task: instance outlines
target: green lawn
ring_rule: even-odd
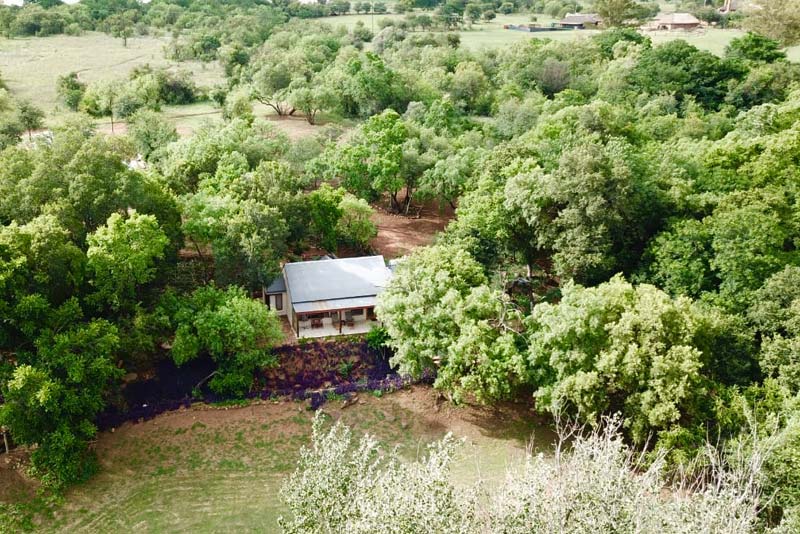
[[[103,471],[89,482],[70,491],[53,517],[40,525],[40,532],[100,533],[111,532],[277,532],[276,520],[283,510],[278,492],[283,480],[293,470],[299,448],[309,442],[312,414],[301,402],[261,403],[240,408],[206,410],[196,409],[173,412],[139,425],[127,424],[114,432],[100,435],[97,448]],[[406,457],[413,458],[424,452],[426,444],[450,431],[466,439],[454,468],[453,479],[460,484],[473,483],[480,478],[490,484],[501,481],[509,464],[522,459],[526,446],[535,435],[536,450],[549,449],[554,436],[533,421],[524,408],[504,407],[485,409],[440,404],[433,391],[423,386],[379,397],[361,393],[362,402],[343,409],[339,400],[326,404],[323,411],[353,427],[359,433],[370,432],[388,447],[398,445]]]
[[[88,33],[82,36],[71,36],[61,35],[42,38],[6,39],[0,37],[0,72],[12,91],[20,97],[30,100],[50,113],[58,113],[63,110],[57,99],[56,86],[58,77],[73,71],[78,72],[80,79],[87,82],[124,77],[134,68],[146,64],[186,69],[192,72],[195,82],[201,86],[209,86],[222,80],[224,74],[217,63],[184,62],[178,63],[164,58],[163,47],[170,39],[166,37],[138,37],[129,39],[127,48],[122,46],[122,41],[100,33]]]

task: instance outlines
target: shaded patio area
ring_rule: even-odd
[[[345,310],[325,312],[310,314],[298,314],[297,319],[298,328],[297,333],[297,338],[316,338],[343,335],[365,334],[379,324],[371,307],[362,309]]]

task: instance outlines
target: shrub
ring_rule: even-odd
[[[733,454],[728,462],[709,448],[708,458],[714,467],[694,481],[684,478],[667,485],[661,460],[645,468],[638,453],[626,446],[619,433],[620,420],[608,419],[602,427],[588,434],[578,433],[568,449],[564,444],[570,433],[563,431],[554,458],[530,455],[524,465],[511,468],[503,485],[483,494],[474,488],[458,489],[453,485],[450,468],[458,443],[451,435],[429,446],[428,453],[418,461],[403,461],[395,448],[383,457],[377,441],[368,435],[356,443],[350,430],[339,422],[326,431],[323,417],[318,414],[313,422],[312,445],[302,448],[298,467],[280,492],[291,514],[278,520],[285,533],[328,532],[366,533],[377,532],[409,532],[406,525],[415,525],[413,532],[509,533],[552,532],[590,533],[605,532],[714,532],[724,534],[754,532],[759,491],[755,481],[760,468],[760,454]]]

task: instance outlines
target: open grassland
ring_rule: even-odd
[[[529,33],[504,29],[503,26],[509,24],[536,24],[546,27],[557,20],[545,14],[498,14],[491,22],[478,22],[458,32],[463,46],[473,50],[501,47],[530,38],[546,38],[558,41],[570,41],[576,39],[584,39],[600,32],[596,30],[564,31]],[[682,31],[642,31],[657,44],[677,39],[683,39],[702,50],[706,50],[718,55],[722,55],[726,46],[731,40],[744,34],[743,30],[707,28],[690,32]],[[377,15],[362,14],[328,17],[322,20],[333,25],[341,25],[351,30],[360,20],[370,29],[374,24],[375,32],[379,31],[379,20],[384,19],[402,20],[405,15],[391,14]],[[794,61],[800,61],[800,45],[788,49],[789,58]]]
[[[146,65],[186,69],[191,72],[196,83],[200,86],[209,86],[222,80],[222,71],[217,63],[184,62],[180,63],[168,60],[164,57],[163,48],[168,42],[169,37],[138,37],[129,39],[127,47],[123,47],[121,40],[101,33],[88,33],[82,36],[71,36],[61,35],[42,38],[0,39],[0,71],[12,92],[22,98],[28,99],[50,113],[61,111],[56,90],[57,78],[73,71],[78,72],[81,80],[87,82],[103,79],[117,79],[125,77],[135,67]]]
[[[304,404],[292,402],[264,403],[239,408],[219,409],[196,408],[166,414],[146,423],[125,426],[100,436],[96,447],[103,471],[88,483],[70,490],[55,516],[40,526],[40,531],[80,533],[101,532],[277,532],[276,518],[283,512],[278,493],[283,479],[293,470],[299,448],[310,441],[312,414]],[[499,483],[510,461],[520,460],[532,438],[537,448],[548,448],[553,440],[552,434],[535,422],[522,407],[457,408],[443,402],[429,387],[416,387],[380,397],[362,394],[360,401],[345,409],[340,401],[331,401],[322,408],[333,419],[340,419],[360,433],[371,433],[388,447],[397,445],[406,457],[413,458],[424,452],[426,444],[450,432],[465,439],[453,476],[458,483],[472,483],[479,479]]]

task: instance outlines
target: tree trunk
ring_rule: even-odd
[[[283,108],[280,104],[264,102],[262,100],[262,103],[264,103],[275,111],[278,116],[283,116],[286,114],[284,109]]]

